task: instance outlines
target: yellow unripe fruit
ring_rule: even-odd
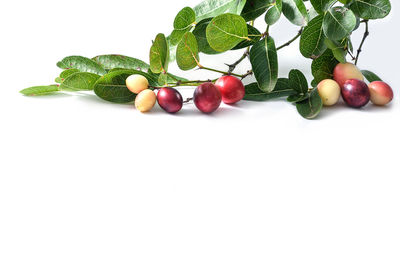
[[[150,111],[154,106],[156,102],[156,95],[152,90],[148,89],[144,90],[137,95],[135,101],[135,105],[136,109],[143,113],[146,112]]]
[[[321,81],[318,85],[318,91],[321,98],[325,106],[331,106],[335,105],[338,101],[340,97],[341,91],[339,84],[335,81],[330,79],[328,79]]]
[[[128,89],[132,92],[136,94],[138,94],[142,91],[149,88],[149,83],[146,77],[137,74],[129,76],[126,80],[126,85]]]

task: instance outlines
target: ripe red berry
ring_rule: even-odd
[[[183,105],[183,99],[181,94],[176,89],[167,87],[164,87],[159,90],[157,94],[157,99],[158,103],[162,109],[169,113],[175,113],[181,110]]]
[[[366,83],[360,80],[356,79],[351,79],[346,81],[343,85],[341,92],[344,100],[349,106],[356,108],[360,108],[364,106],[369,102],[370,98],[370,94],[368,86]]]
[[[217,80],[215,84],[220,91],[222,96],[222,101],[226,104],[233,104],[238,102],[244,98],[245,94],[245,88],[242,82],[237,78],[233,76],[223,76]]]
[[[204,113],[211,113],[218,109],[221,103],[222,98],[221,94],[219,90],[213,83],[209,82],[201,84],[197,87],[194,93],[194,102],[197,108]]]

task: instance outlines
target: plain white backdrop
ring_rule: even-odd
[[[349,109],[342,104],[324,111],[317,120],[308,121],[301,118],[293,106],[283,101],[261,103],[243,102],[236,106],[224,106],[215,114],[208,116],[198,113],[193,105],[186,105],[180,114],[171,116],[158,109],[143,116],[130,105],[109,104],[89,94],[31,98],[19,95],[18,91],[26,87],[52,83],[60,71],[54,64],[67,55],[95,56],[99,54],[116,53],[137,57],[146,61],[151,41],[158,32],[170,33],[174,16],[184,6],[194,6],[200,0],[180,1],[77,1],[22,0],[3,2],[0,12],[1,47],[0,148],[0,267],[88,267],[92,266],[147,267],[171,266],[178,267],[270,266],[345,267],[400,266],[400,187],[399,156],[400,147],[399,106],[400,92],[398,38],[400,1],[394,0],[392,14],[384,20],[371,23],[371,33],[360,61],[361,68],[375,71],[393,86],[396,98],[390,107],[378,108],[371,105],[361,110]],[[280,76],[285,76],[291,68],[298,68],[309,75],[309,61],[301,57],[296,43],[280,52]],[[283,20],[270,30],[279,45],[296,35],[298,28]],[[204,65],[223,68],[223,63],[233,63],[243,52],[237,52],[215,57],[200,57]],[[196,78],[216,78],[215,74],[202,71],[182,73],[173,65],[174,73]],[[363,29],[354,35],[355,44],[359,43]],[[244,63],[237,72],[245,71],[249,66]],[[184,94],[188,96],[193,92],[187,89]],[[266,27],[261,20],[256,25]]]

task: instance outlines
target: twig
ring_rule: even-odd
[[[241,58],[234,63],[232,64],[226,64],[229,68],[228,73],[232,73],[236,68],[243,60],[249,56],[250,48],[248,47],[246,51],[241,57]]]
[[[357,54],[355,60],[355,64],[356,66],[359,60],[359,57],[362,51],[362,48],[366,40],[370,33],[369,34],[369,29],[368,20],[363,20],[362,22],[366,23],[365,24],[365,31],[361,42],[358,51],[357,49]]]
[[[278,47],[277,50],[279,50],[287,46],[288,46],[300,37],[303,31],[303,28],[301,28],[296,36],[284,44]]]

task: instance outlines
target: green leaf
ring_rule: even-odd
[[[173,45],[177,45],[181,40],[185,33],[190,31],[193,27],[193,25],[196,21],[196,15],[193,9],[189,7],[185,7],[179,12],[175,18],[174,23],[174,29],[171,35],[171,44]]]
[[[324,18],[323,25],[324,32],[327,37],[332,40],[340,40],[350,35],[356,26],[357,22],[356,17],[352,11],[344,7],[334,7],[329,9],[326,13]]]
[[[291,70],[289,74],[289,84],[292,89],[296,90],[298,94],[305,95],[307,92],[308,94],[308,83],[306,78],[304,75],[300,70],[294,69],[295,70]]]
[[[207,40],[210,45],[213,49],[217,51],[222,52],[232,49],[242,41],[247,39],[249,41],[248,34],[247,25],[245,21],[241,16],[233,14],[222,14],[212,19],[212,20],[207,27],[206,32]]]
[[[320,14],[322,14],[329,9],[335,0],[310,0],[311,3],[315,10],[316,11]]]
[[[100,77],[99,75],[93,73],[85,72],[77,72],[67,77],[61,84],[59,88],[61,90],[75,91],[86,90],[93,90],[94,86],[96,82]]]
[[[295,90],[291,89],[289,84],[289,80],[285,78],[279,78],[273,91],[271,92],[265,92],[259,89],[258,84],[256,83],[252,83],[248,85],[245,86],[245,95],[244,100],[255,101],[265,101],[278,98],[285,97],[298,93]]]
[[[247,0],[205,0],[193,8],[196,14],[196,21],[199,22],[204,19],[215,17],[222,14],[227,13],[235,14],[239,15],[242,11]]]
[[[212,19],[213,18],[209,18],[203,20],[198,23],[193,31],[198,43],[199,51],[203,53],[212,55],[213,54],[219,54],[220,52],[215,51],[209,44],[207,40],[206,33],[207,26],[208,26]]]
[[[58,85],[50,85],[48,86],[36,86],[27,88],[20,91],[21,94],[28,96],[33,96],[48,95],[53,94],[60,91]]]
[[[278,73],[278,62],[276,46],[272,37],[267,37],[267,38],[258,42],[251,48],[250,53],[250,60],[256,80],[260,89],[265,92],[271,92],[275,87],[277,81]]]
[[[301,116],[307,119],[313,119],[317,117],[321,111],[323,106],[323,103],[321,97],[320,97],[317,89],[315,88],[311,93],[309,98],[306,99],[300,102],[296,103],[296,106],[297,110]]]
[[[70,56],[65,58],[57,63],[57,66],[62,69],[77,69],[82,72],[88,72],[100,75],[103,75],[107,73],[105,69],[95,61],[85,57],[79,56]]]
[[[339,62],[337,60],[330,49],[327,49],[320,57],[314,60],[313,61],[311,66],[313,77],[314,75],[314,84],[318,84],[321,81],[325,79],[333,79],[333,73],[334,69]]]
[[[276,2],[273,0],[247,0],[242,12],[241,15],[246,21],[250,21],[254,20],[266,12],[269,7],[271,7],[273,2]]]
[[[375,81],[382,81],[382,80],[379,76],[372,72],[367,70],[363,70],[361,71],[365,78],[371,83]]]
[[[164,73],[168,71],[169,57],[169,49],[167,41],[165,35],[161,33],[157,35],[155,40],[152,45],[150,51],[150,68],[153,73],[159,73],[164,72]]]
[[[390,12],[391,10],[391,4],[389,0],[354,0],[354,2],[350,5],[350,9],[359,17],[363,18],[364,19],[378,19],[386,17]]]
[[[307,9],[302,0],[282,0],[282,11],[284,15],[288,20],[294,24],[299,26],[303,26],[307,25],[309,19]]]
[[[59,76],[60,78],[65,79],[71,75],[75,73],[80,72],[78,69],[68,69],[66,70],[65,70],[62,72],[61,73]]]
[[[176,55],[177,63],[180,69],[185,70],[189,70],[194,68],[199,65],[199,51],[197,42],[196,38],[193,33],[189,32],[187,32],[183,37],[181,41],[178,45]]]
[[[276,23],[280,18],[282,13],[282,0],[275,0],[270,6],[267,11],[265,15],[265,21],[267,24],[268,25],[272,25]]]
[[[310,58],[314,59],[318,57],[323,54],[327,47],[326,46],[324,41],[326,38],[322,27],[323,23],[324,16],[320,15],[315,18],[309,22],[309,24],[305,27],[300,40],[300,50],[303,56],[307,58]]]
[[[337,42],[338,41],[333,41],[329,39],[325,39],[325,43],[328,48],[332,50],[334,56],[338,61],[342,63],[346,63],[346,58],[347,52],[345,49],[345,45],[347,45],[347,39],[343,39],[345,40],[341,43]]]
[[[93,60],[97,62],[99,64],[105,69],[109,70],[117,68],[128,69],[133,69],[141,71],[148,71],[150,67],[149,64],[146,63],[138,59],[126,56],[120,55],[100,55],[93,58]]]
[[[98,79],[94,86],[94,91],[96,95],[104,100],[115,103],[128,103],[134,101],[136,94],[132,93],[126,86],[126,79],[131,75],[135,74],[139,74],[144,76],[148,79],[151,86],[158,86],[158,82],[149,74],[140,71],[132,70],[123,70],[119,71],[115,71],[107,74]]]
[[[158,78],[158,84],[162,86],[167,85],[168,83],[168,74],[166,73],[161,73]]]
[[[247,26],[248,30],[248,38],[249,36],[250,40],[245,40],[241,42],[233,48],[232,49],[232,50],[236,50],[245,48],[250,46],[254,44],[260,40],[261,38],[261,34],[259,30],[254,27],[248,24]]]

